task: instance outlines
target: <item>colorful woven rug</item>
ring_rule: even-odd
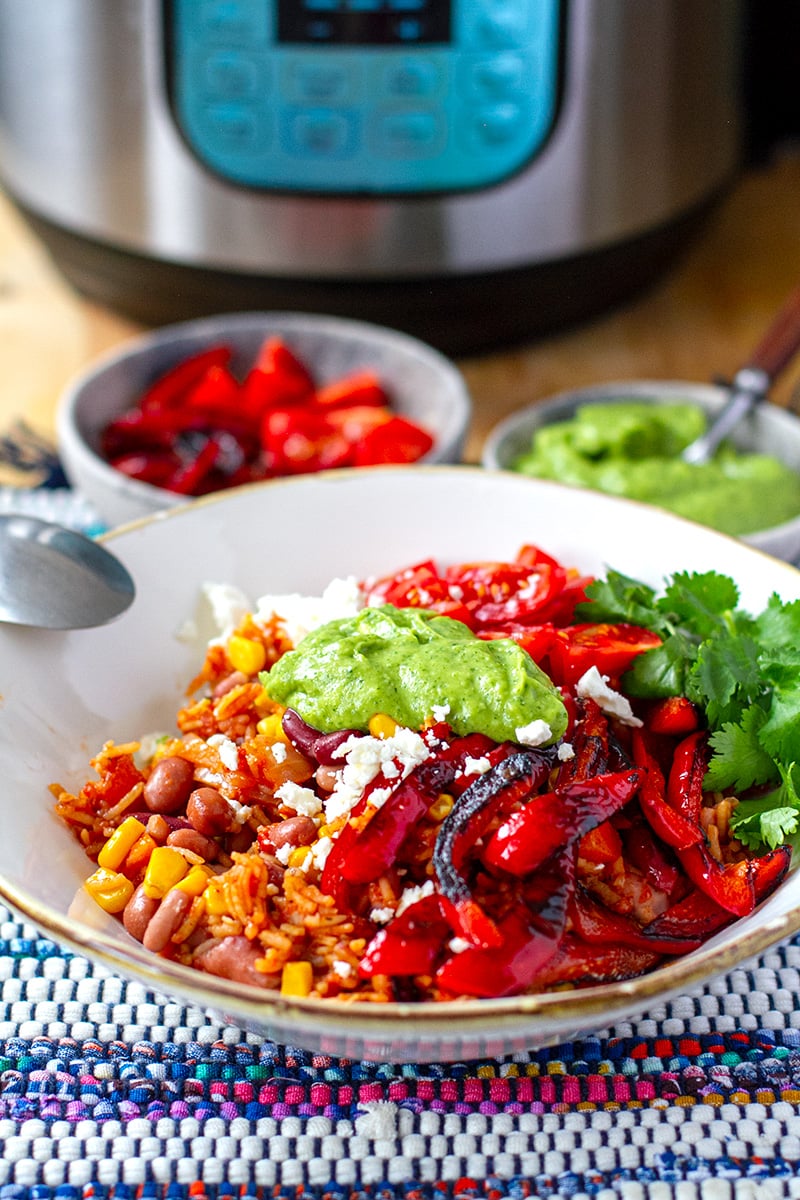
[[[63,950],[0,907],[0,1200],[223,1200],[500,1200],[532,1196],[635,1200],[766,1200],[800,1196],[800,939],[780,945],[762,958],[633,1022],[579,1041],[506,1059],[434,1066],[394,1065],[338,1060],[251,1038],[239,1029],[211,1024],[203,1012],[146,992]]]

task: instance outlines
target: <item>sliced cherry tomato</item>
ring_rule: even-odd
[[[613,684],[627,670],[638,655],[661,644],[661,638],[656,634],[637,626],[626,624],[580,624],[557,630],[549,654],[552,676],[557,683],[571,685],[577,682],[591,667],[596,666],[601,675],[608,677]]]
[[[414,462],[424,456],[433,446],[433,438],[427,431],[403,417],[393,416],[389,421],[377,427],[368,433],[356,448],[355,465],[360,466]]]

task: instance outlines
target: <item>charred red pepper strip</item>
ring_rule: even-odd
[[[609,757],[609,739],[607,718],[594,700],[587,699],[583,703],[582,715],[576,721],[572,738],[574,756],[563,764],[559,772],[558,785],[578,779],[585,779],[604,772],[608,769]]]
[[[147,410],[173,407],[182,402],[187,393],[211,366],[225,367],[230,361],[232,353],[228,346],[219,345],[185,359],[159,377],[145,392],[138,403],[141,408]]]
[[[614,945],[606,946],[592,945],[571,932],[563,938],[554,955],[536,974],[529,982],[529,989],[538,991],[548,987],[569,984],[576,986],[585,986],[636,978],[653,968],[664,956],[656,950],[646,950]]]
[[[461,869],[468,846],[480,837],[492,815],[501,804],[514,803],[526,797],[543,785],[549,774],[554,758],[553,751],[531,749],[508,753],[504,759],[474,781],[458,799],[440,827],[432,857],[434,873],[443,896],[447,902],[447,911],[456,933],[478,946],[497,944],[498,932],[473,899],[469,885]]]
[[[678,851],[678,855],[685,872],[694,884],[727,911],[738,917],[747,916],[755,906],[755,892],[751,862],[744,860],[723,865],[716,860],[704,844],[697,844]]]
[[[655,834],[676,850],[682,850],[703,842],[703,834],[699,824],[668,804],[666,797],[666,786],[663,773],[648,745],[642,730],[636,729],[633,735],[633,755],[635,763],[642,769],[643,775],[640,797],[641,808]]]
[[[545,872],[537,882],[540,891],[549,891],[538,912],[513,910],[497,923],[500,945],[489,947],[473,946],[449,958],[436,973],[436,982],[441,989],[456,995],[467,995],[485,998],[512,995],[526,990],[535,976],[555,955],[564,936],[569,898],[574,887],[575,855],[569,852],[556,857],[545,879]]]
[[[450,927],[443,914],[440,898],[435,894],[424,897],[406,909],[373,937],[359,963],[359,973],[364,977],[428,974],[432,972],[450,934]]]
[[[596,901],[584,888],[579,886],[575,890],[570,903],[569,915],[574,929],[589,944],[616,945],[654,951],[667,955],[678,955],[690,952],[702,945],[703,937],[697,933],[693,936],[672,936],[662,928],[660,935],[653,925],[644,928],[631,918],[620,913],[613,912]]]
[[[698,729],[700,725],[700,715],[698,709],[688,698],[681,696],[673,696],[654,703],[648,714],[647,727],[651,732],[675,737],[684,736]]]
[[[648,823],[642,819],[634,821],[623,833],[624,857],[629,864],[639,870],[649,884],[668,895],[671,895],[683,877],[680,867],[671,850],[657,839]]]
[[[667,783],[666,800],[670,807],[682,813],[692,822],[699,825],[703,795],[703,783],[708,763],[707,733],[697,730],[681,741],[675,749]]]
[[[555,850],[580,838],[629,802],[639,788],[641,773],[632,767],[625,771],[602,774],[589,779],[575,780],[541,796],[535,796],[521,809],[511,815],[495,832],[484,851],[484,860],[488,866],[518,876],[527,875],[541,865]]]

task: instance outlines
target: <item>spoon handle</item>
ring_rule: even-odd
[[[746,365],[762,371],[772,380],[782,371],[800,347],[800,286],[788,298],[749,358]]]

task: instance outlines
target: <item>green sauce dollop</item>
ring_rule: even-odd
[[[292,651],[287,652],[262,678],[270,698],[298,712],[311,726],[325,733],[348,728],[366,730],[373,714],[386,713],[402,725],[417,729],[431,717],[436,707],[450,705],[446,719],[458,736],[479,731],[496,741],[515,740],[516,729],[543,719],[551,729],[550,744],[564,734],[568,718],[558,690],[524,650],[510,639],[480,640],[461,622],[418,609],[400,609],[387,605],[361,610],[357,615],[329,622],[306,635]]]
[[[697,405],[666,402],[621,401],[580,406],[573,419],[541,427],[535,434],[531,450],[519,457],[513,467],[523,473],[651,503],[729,534],[742,535],[779,524],[800,514],[800,476],[770,455],[740,452],[726,443],[708,464],[694,465],[682,462],[679,456],[683,448],[706,429],[706,417]]]

